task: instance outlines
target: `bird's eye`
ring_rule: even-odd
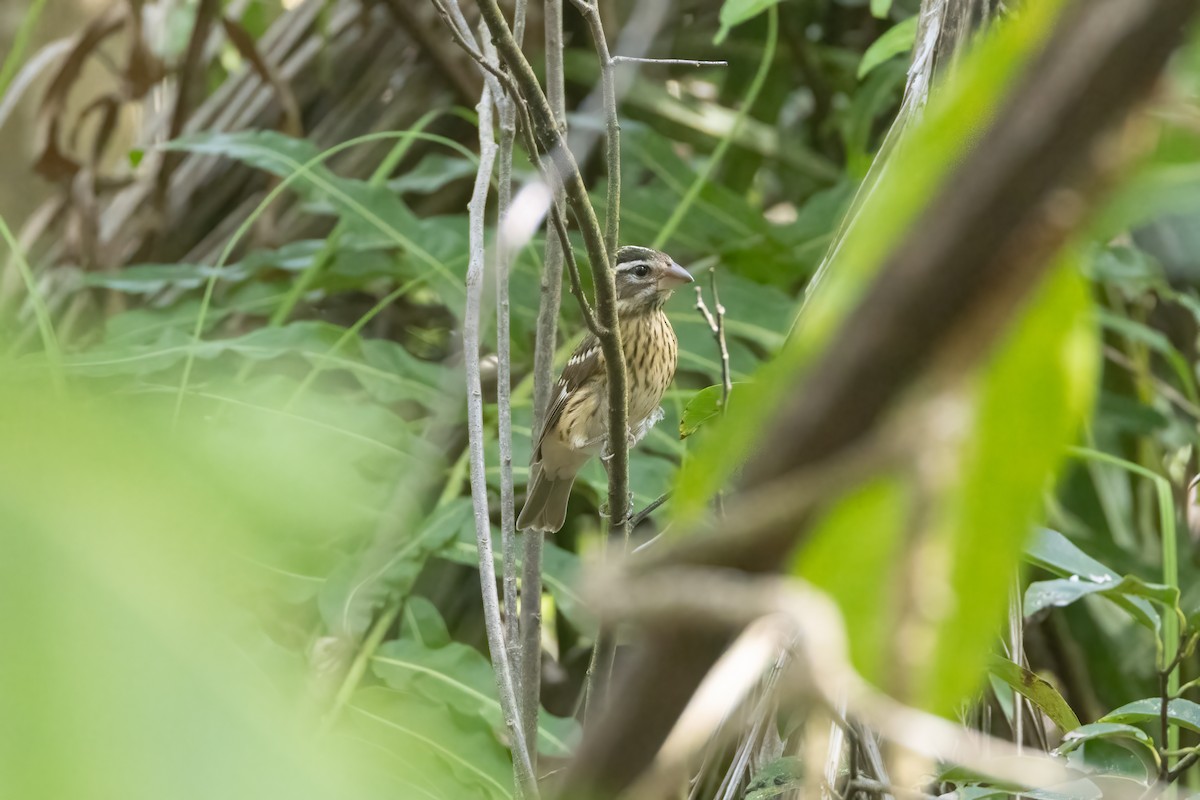
[[[650,274],[650,267],[644,264],[636,267],[631,271],[637,278],[644,278]]]

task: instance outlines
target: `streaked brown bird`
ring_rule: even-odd
[[[561,529],[575,476],[590,458],[605,451],[608,410],[608,391],[605,360],[597,339],[589,333],[570,357],[558,381],[540,436],[533,451],[527,499],[517,521],[517,529],[549,533]],[[628,379],[628,416],[630,443],[636,443],[661,417],[660,402],[676,371],[678,342],[663,306],[676,288],[694,280],[690,274],[664,253],[645,247],[628,246],[618,249],[615,275],[618,320]]]

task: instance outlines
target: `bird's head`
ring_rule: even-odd
[[[615,278],[619,316],[642,313],[661,307],[676,288],[694,280],[692,276],[665,253],[648,248],[636,246],[624,246],[617,251]]]

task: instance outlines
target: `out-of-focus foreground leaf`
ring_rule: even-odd
[[[251,632],[238,602],[277,551],[345,523],[351,496],[338,472],[322,468],[321,456],[269,436],[248,438],[240,449],[223,440],[220,458],[206,440],[206,420],[186,417],[174,432],[160,423],[153,402],[91,398],[63,401],[31,383],[0,389],[0,595],[0,622],[5,632],[5,656],[0,661],[0,795],[7,797],[245,800],[380,797],[368,784],[395,786],[395,764],[386,775],[359,763],[352,772],[338,759],[346,740],[302,736],[294,698],[277,690],[298,674],[283,674],[260,657],[263,636]]]

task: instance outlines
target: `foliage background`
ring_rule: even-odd
[[[376,796],[401,784],[412,797],[512,796],[511,762],[482,633],[466,475],[459,340],[478,79],[428,10],[378,3],[251,0],[223,6],[252,48],[223,28],[195,62],[187,54],[198,3],[128,4],[129,12],[57,99],[48,68],[7,85],[17,113],[2,121],[0,215],[19,240],[0,272],[6,359],[1,466],[5,622],[16,646],[0,677],[11,725],[0,752],[13,796],[210,796]],[[959,545],[950,578],[905,555],[905,491],[894,474],[833,505],[795,569],[841,600],[857,669],[911,702],[953,716],[972,697],[968,723],[1007,737],[1014,704],[1003,666],[983,674],[987,646],[1002,639],[1006,549],[1026,551],[1024,651],[1054,696],[1037,704],[1053,720],[1059,697],[1084,724],[1162,692],[1155,644],[1178,605],[1189,636],[1200,604],[1185,526],[1200,407],[1195,366],[1200,270],[1192,245],[1200,198],[1194,123],[1200,63],[1192,46],[1174,62],[1171,82],[1152,107],[1152,153],[1063,262],[1003,351],[974,384],[973,466],[958,484],[934,486],[944,534]],[[761,13],[712,41],[731,13],[714,0],[680,3],[653,45],[657,55],[729,61],[728,68],[645,67],[622,105],[622,240],[659,245],[697,272],[718,271],[734,381],[746,385],[782,349],[805,292],[901,104],[915,3],[785,2],[776,31]],[[581,557],[596,551],[604,472],[594,464],[573,499],[568,525],[546,548],[544,709],[537,743],[548,772],[570,753],[595,626],[580,588]],[[681,342],[680,374],[662,422],[631,459],[634,507],[642,508],[676,483],[679,462],[712,451],[713,434],[676,435],[691,396],[721,379],[718,352],[690,294],[679,293],[668,308]],[[518,256],[511,281],[517,486],[528,460],[532,354],[543,241],[536,239]],[[126,7],[116,2],[5,10],[16,65],[35,63],[39,45]],[[1156,772],[1149,750],[1167,745],[1150,713],[1120,712],[1108,722],[1143,724],[1115,749],[1089,742],[1072,763],[1145,781]],[[920,602],[950,605],[929,656],[878,611],[890,598],[871,591],[903,583]],[[925,198],[917,188],[878,198],[848,240],[881,251]],[[568,107],[576,108],[597,77],[581,19],[567,14]],[[1014,36],[984,54],[959,85],[999,88],[1029,42]],[[925,144],[932,154],[965,124],[948,99]],[[1180,748],[1195,745],[1200,716],[1179,703]],[[1164,538],[1180,527],[1179,578],[1164,572]],[[907,165],[917,184],[950,165],[946,154]],[[1084,444],[1054,483],[1044,479],[1064,442]],[[1027,543],[1021,502],[1039,496],[1041,530]],[[581,329],[573,304],[565,301],[561,362]],[[192,790],[176,785],[200,752],[212,767]],[[70,774],[56,768],[65,753],[91,752],[95,766]],[[896,653],[915,664],[900,686],[886,683]],[[654,533],[688,510],[668,506],[639,533]],[[585,164],[597,206],[603,203],[602,167]],[[179,85],[189,124],[169,135]],[[924,784],[931,793],[976,782],[951,776]],[[916,449],[941,450],[932,428],[918,428]],[[605,21],[616,32],[630,9],[608,3]],[[997,585],[983,603],[960,602],[982,584]],[[62,398],[45,371],[62,370],[68,389]],[[1163,479],[1158,485],[1113,459],[1125,459]],[[1183,684],[1198,674],[1191,654],[1178,669]],[[315,745],[300,733],[315,722],[327,735]],[[533,171],[518,153],[519,179]]]

